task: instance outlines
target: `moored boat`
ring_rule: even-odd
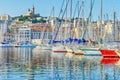
[[[48,45],[40,45],[36,47],[42,50],[51,50],[52,48],[52,46]]]
[[[100,52],[102,53],[103,57],[120,57],[120,56],[119,52],[113,49],[101,49]]]
[[[27,43],[22,43],[24,44],[20,44],[19,47],[36,47],[36,45],[35,44]]]
[[[1,42],[0,45],[0,47],[11,47],[11,45],[7,42]]]
[[[91,47],[87,48],[88,47],[84,48],[80,48],[80,50],[85,51],[99,51],[99,48],[89,48]]]
[[[52,49],[53,52],[60,52],[67,53],[67,51],[64,46],[53,46]]]
[[[59,52],[68,53],[66,52],[72,53],[73,51],[69,48],[66,46],[53,46],[52,49],[53,52]]]
[[[100,51],[99,52],[99,48],[93,48],[89,47],[91,48],[80,48],[81,52],[82,50],[84,55],[93,56],[101,56],[102,55]]]
[[[76,55],[83,55],[84,54],[83,51],[79,50],[76,50],[72,52]]]

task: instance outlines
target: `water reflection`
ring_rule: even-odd
[[[120,72],[120,66],[119,68],[120,63],[119,58],[115,59],[117,58],[112,59],[110,58],[104,58],[101,56],[77,56],[73,54],[69,53],[52,53],[51,51],[47,51],[29,48],[0,48],[0,80],[39,80],[120,80],[120,76],[119,78]]]

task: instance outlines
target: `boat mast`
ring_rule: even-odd
[[[73,26],[72,25],[72,0],[71,0],[70,5],[70,36],[69,36],[70,38],[72,34],[72,30],[71,30]]]
[[[55,27],[53,27],[54,25],[55,26],[56,22],[54,22],[55,19],[54,18],[55,13],[54,8],[54,6],[53,6],[48,20],[48,25],[52,26],[52,32],[52,38],[49,40],[53,40],[54,33],[54,29]],[[53,22],[51,25],[50,21],[51,21],[53,20]],[[47,28],[47,27],[46,26],[46,28]]]
[[[102,37],[102,13],[103,15],[102,8],[103,8],[102,5],[102,0],[100,2],[101,6],[100,4],[101,8],[100,13],[100,17],[101,29],[101,39]]]
[[[61,37],[62,37],[62,35],[65,35],[65,37],[60,40],[65,40],[67,38],[68,35],[67,33],[68,33],[68,28],[67,28],[67,9],[68,9],[68,6],[66,7],[66,10],[65,13],[66,13],[66,16],[65,16],[65,23],[62,24],[65,24],[64,29],[65,29],[65,31],[64,34],[62,33],[62,30],[61,30],[61,34],[62,34]],[[67,5],[67,2],[68,0],[66,0],[66,5]],[[63,27],[63,26],[62,27]],[[62,28],[61,29],[62,29]]]
[[[58,33],[57,33],[57,31],[60,31],[58,30],[60,26],[59,27],[57,27],[56,21],[54,24],[55,27],[53,28],[53,32],[52,32],[52,40],[51,41],[52,41],[52,44],[53,42],[56,39]],[[62,5],[61,5],[61,8],[59,14],[57,18],[60,18],[61,15],[63,11],[63,7],[64,7],[65,0],[62,1]],[[62,24],[60,23],[60,24]],[[62,18],[61,18],[62,19]],[[58,29],[57,28],[58,28]]]
[[[57,38],[58,32],[62,24],[60,21],[59,27],[58,25],[57,31],[55,35],[53,40],[55,40]],[[67,2],[62,16],[61,18],[62,20],[64,16],[69,2],[69,0],[67,0]]]
[[[70,4],[71,2],[70,7],[70,22],[72,18],[72,0],[71,0]]]
[[[102,0],[100,0],[100,33],[99,31],[100,35],[100,40],[99,38],[100,42],[99,40],[100,44],[103,44],[103,30],[102,27],[103,29],[102,23],[102,19],[103,11],[102,13],[103,8],[102,10],[103,6],[102,5]]]
[[[91,0],[90,5],[90,11],[92,8],[92,0]],[[92,15],[91,13],[90,19],[90,23],[91,23]]]
[[[90,17],[92,13],[93,8],[95,0],[93,0],[91,9],[89,15],[87,19],[86,24],[83,29],[83,32],[82,39],[85,39],[85,34],[86,36],[87,29],[89,22]]]
[[[88,38],[91,42],[92,41],[91,38],[94,40],[94,36],[93,32],[92,21],[91,23],[92,19],[92,0],[90,2],[90,9],[91,13],[89,21],[89,25],[88,28],[89,26],[88,31],[89,29],[88,34]],[[90,35],[91,35],[91,36],[90,37]]]
[[[115,33],[116,21],[116,12],[114,12],[114,24],[113,29],[114,31],[113,32],[114,40],[113,41],[117,40],[116,39],[116,33],[115,35],[116,31]]]
[[[83,32],[81,33],[84,33],[84,1],[82,0],[82,26]]]

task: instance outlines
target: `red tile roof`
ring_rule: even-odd
[[[52,27],[47,24],[32,24],[28,25],[30,26],[32,30],[37,31],[44,31],[46,28],[46,31],[52,32]]]
[[[5,33],[4,36],[15,36],[15,34],[7,33]]]

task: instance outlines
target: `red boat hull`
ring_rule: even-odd
[[[102,52],[103,57],[119,57],[119,56],[115,50],[100,50],[101,54]]]

